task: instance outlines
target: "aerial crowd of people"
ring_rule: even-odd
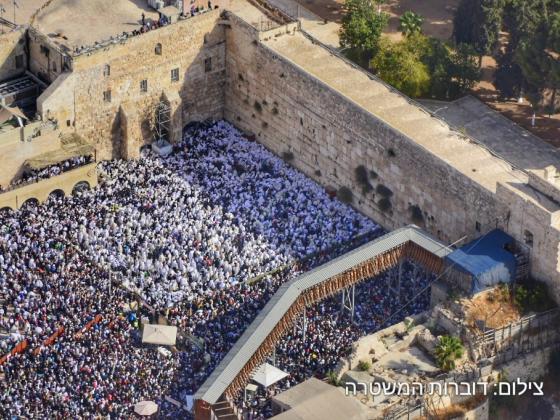
[[[25,351],[10,356],[0,366],[0,417],[23,416],[31,418],[96,417],[122,418],[131,414],[135,403],[146,399],[158,402],[160,417],[185,418],[184,405],[226,354],[277,288],[285,281],[383,233],[381,227],[329,195],[323,189],[257,143],[248,141],[231,125],[223,121],[191,126],[169,157],[162,158],[147,149],[139,160],[116,160],[99,163],[100,183],[95,189],[69,197],[51,197],[46,203],[0,214],[0,357],[25,342]],[[315,374],[324,376],[358,337],[376,330],[398,304],[387,295],[387,275],[358,286],[355,324],[338,317],[340,302],[328,300],[309,309],[310,332],[304,337],[287,337],[279,346],[279,366],[291,374],[283,383],[289,386]],[[166,321],[179,329],[177,350],[171,353],[141,343],[140,319],[147,316],[156,323],[160,314],[166,314]],[[409,271],[405,278],[414,285],[407,293],[423,289],[429,281],[428,275]],[[398,317],[425,309],[427,299],[425,294]],[[267,413],[264,407],[251,407],[255,419]]]

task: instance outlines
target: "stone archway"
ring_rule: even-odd
[[[74,196],[90,189],[90,185],[89,182],[85,181],[81,181],[77,183],[76,183],[73,188],[72,191],[72,195]]]
[[[59,199],[65,197],[65,194],[63,190],[61,189],[55,189],[48,195],[47,200],[49,200],[53,198]]]
[[[28,199],[24,201],[20,207],[20,209],[24,209],[28,207],[35,207],[39,206],[40,203],[38,199],[33,197],[32,198],[28,198]]]

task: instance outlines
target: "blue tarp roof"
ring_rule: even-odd
[[[505,249],[506,245],[514,243],[514,239],[503,231],[496,229],[456,250],[445,257],[447,264],[454,264],[454,269],[459,269],[472,275],[474,281],[472,286],[473,292],[478,292],[484,288],[500,282],[509,283],[515,278],[516,262],[515,256],[510,252]]]

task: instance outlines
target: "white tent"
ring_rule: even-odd
[[[142,416],[149,416],[156,413],[158,409],[158,407],[156,403],[152,401],[142,401],[134,405],[134,412]]]
[[[164,345],[168,345],[172,346],[176,344],[177,327],[173,326],[162,325],[154,324],[143,324],[143,331],[142,342],[146,343]]]
[[[259,367],[253,375],[251,379],[265,387],[268,387],[279,381],[289,375],[287,373],[273,366],[268,363],[265,363]]]

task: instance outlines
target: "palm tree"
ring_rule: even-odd
[[[455,361],[463,356],[464,349],[463,345],[461,341],[458,337],[448,336],[441,336],[440,341],[435,350],[436,359],[439,367],[444,370],[447,371],[453,370],[455,367]]]
[[[421,32],[421,28],[424,21],[424,19],[422,16],[411,11],[406,11],[400,18],[400,26],[399,28],[402,34],[407,37],[413,34]]]

